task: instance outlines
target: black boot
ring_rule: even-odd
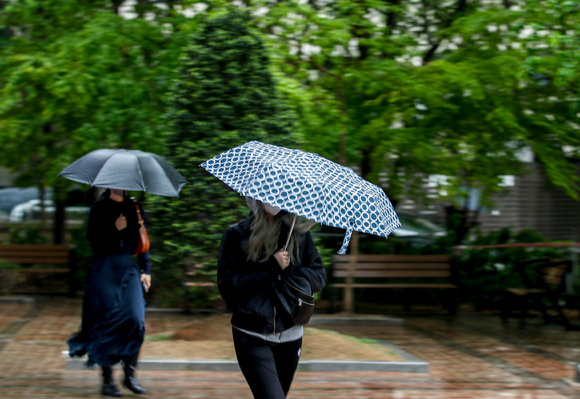
[[[102,367],[103,382],[102,389],[102,394],[107,396],[120,397],[123,395],[119,388],[115,385],[112,373],[112,367]]]
[[[138,354],[132,358],[128,364],[126,362],[124,365],[125,379],[123,385],[132,392],[136,394],[144,394],[147,390],[140,385],[135,377],[135,372],[137,364]]]

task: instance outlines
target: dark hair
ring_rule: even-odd
[[[110,197],[111,192],[110,189],[107,188],[101,195],[101,198]],[[127,197],[127,194],[126,190],[123,190],[123,196],[126,197]]]

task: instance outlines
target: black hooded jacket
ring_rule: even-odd
[[[217,278],[219,291],[229,310],[233,312],[232,325],[239,328],[263,334],[279,333],[295,325],[290,316],[284,313],[278,305],[274,291],[274,285],[278,275],[291,273],[294,275],[307,278],[311,284],[312,292],[320,292],[325,286],[326,275],[320,256],[309,233],[300,235],[299,254],[299,260],[295,263],[282,270],[274,256],[270,257],[267,262],[252,262],[247,260],[247,254],[246,250],[251,232],[251,226],[253,219],[253,214],[243,221],[228,228],[223,236],[219,253]],[[279,248],[283,247],[287,234],[281,234]]]

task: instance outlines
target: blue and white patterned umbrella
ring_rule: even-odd
[[[203,163],[202,167],[242,195],[247,196],[305,218],[322,224],[347,230],[339,253],[345,255],[353,230],[385,237],[401,225],[392,205],[382,189],[358,176],[352,169],[344,167],[316,154],[262,143],[257,141],[251,141],[220,154]]]

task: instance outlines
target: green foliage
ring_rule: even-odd
[[[22,268],[22,266],[5,260],[4,259],[0,259],[0,269],[3,270],[18,270]]]
[[[14,286],[22,280],[22,274],[17,272],[22,268],[22,266],[2,259],[0,259],[0,294],[6,294],[10,292]]]
[[[499,309],[503,295],[503,290],[510,287],[524,287],[514,268],[516,263],[526,260],[540,258],[563,259],[568,258],[564,250],[557,248],[499,248],[497,249],[467,249],[462,251],[456,262],[460,292],[460,303],[466,303],[474,305],[478,310],[485,309]],[[485,235],[478,233],[470,240],[469,245],[494,245],[512,243],[534,243],[547,241],[540,234],[531,229],[523,230],[516,234],[512,233],[510,229],[505,228]]]
[[[180,77],[173,91],[173,107],[169,116],[173,129],[167,136],[167,158],[189,182],[182,190],[178,199],[152,198],[148,205],[154,241],[152,251],[156,278],[157,296],[166,303],[174,303],[183,297],[181,285],[185,271],[195,271],[196,275],[184,279],[215,281],[216,263],[221,238],[226,228],[242,219],[248,212],[244,199],[198,165],[221,152],[251,140],[255,140],[286,146],[292,143],[293,115],[279,97],[262,39],[249,26],[249,13],[231,8],[212,16],[202,16],[181,60]],[[217,297],[215,292],[209,299]]]
[[[56,176],[62,168],[88,152],[102,147],[133,148],[149,151],[163,152],[162,132],[167,130],[162,116],[166,111],[165,92],[174,76],[180,50],[189,29],[184,16],[175,12],[172,7],[164,12],[158,9],[153,20],[142,15],[129,20],[117,15],[111,1],[55,0],[42,1],[32,0],[12,2],[5,5],[0,16],[0,29],[9,32],[8,42],[0,48],[0,164],[18,172],[16,184],[21,186],[42,184],[55,188],[56,199],[70,186],[70,182]]]
[[[282,2],[251,2],[254,8],[266,7],[269,11],[256,13],[257,24],[268,36],[277,66],[288,81],[284,87],[300,117],[299,125],[304,135],[304,148],[335,160],[357,166],[364,177],[383,187],[394,203],[402,199],[434,201],[425,197],[425,176],[441,175],[437,199],[463,212],[461,232],[456,238],[459,243],[467,231],[475,225],[464,212],[466,201],[472,189],[481,190],[481,205],[491,205],[493,195],[503,189],[498,184],[502,175],[524,175],[528,172],[524,164],[518,161],[518,153],[524,149],[532,150],[552,184],[563,189],[573,198],[578,198],[578,168],[568,159],[577,158],[580,145],[580,121],[578,87],[580,67],[577,1],[567,2],[528,0],[510,8],[509,2],[372,1],[310,1],[305,4],[297,0]]]
[[[83,287],[87,284],[90,271],[92,267],[94,256],[92,249],[86,237],[86,224],[84,224],[77,228],[73,228],[69,230],[71,239],[70,241],[75,250],[77,266],[76,277],[81,287]]]
[[[46,244],[47,239],[44,233],[45,229],[43,225],[39,224],[33,225],[24,224],[17,226],[11,226],[9,229],[9,240],[6,244]]]

